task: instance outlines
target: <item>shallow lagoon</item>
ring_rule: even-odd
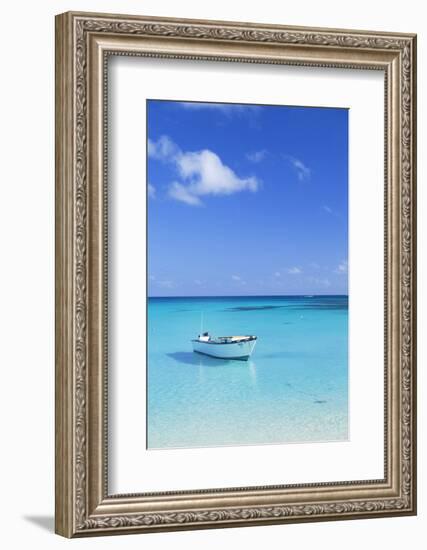
[[[249,445],[348,440],[348,296],[312,296],[264,297],[177,298],[150,298],[148,306],[148,448],[207,447],[230,445]],[[203,312],[203,328],[213,335],[254,334],[259,337],[254,352],[249,361],[226,361],[192,353],[191,341],[200,331],[201,312]]]

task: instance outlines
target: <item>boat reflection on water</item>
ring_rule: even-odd
[[[167,354],[178,363],[184,365],[191,365],[199,367],[198,374],[199,382],[203,381],[210,370],[212,375],[215,371],[225,369],[230,370],[239,370],[241,377],[245,372],[248,375],[243,377],[250,381],[251,386],[255,386],[257,382],[256,362],[252,360],[245,361],[220,359],[203,354],[188,352],[174,352],[176,353]]]

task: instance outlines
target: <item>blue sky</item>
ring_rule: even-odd
[[[348,294],[348,113],[345,109],[198,103],[149,100],[147,104],[148,157],[147,168],[148,203],[148,287],[150,296],[295,295],[302,294]]]

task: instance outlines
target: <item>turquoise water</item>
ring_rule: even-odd
[[[348,296],[313,296],[265,297],[177,298],[148,298],[148,375],[147,434],[148,448],[180,448],[347,440],[348,433]],[[212,335],[241,334],[255,334],[259,340],[249,361],[227,361],[192,353],[191,339],[199,333],[202,310],[204,326]]]

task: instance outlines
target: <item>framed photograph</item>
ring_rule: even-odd
[[[56,17],[56,533],[68,537],[406,515],[416,514],[416,226],[415,209],[416,35],[67,12]]]

